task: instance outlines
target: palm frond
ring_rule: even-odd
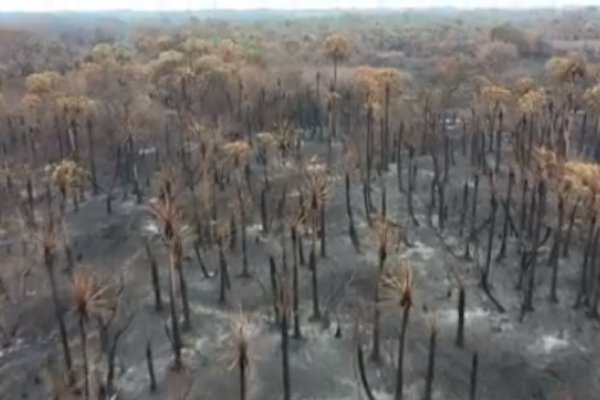
[[[380,283],[383,290],[383,300],[403,309],[413,306],[413,291],[414,283],[412,269],[409,260],[405,258],[400,258],[395,266],[387,269],[382,275],[381,281]]]
[[[89,266],[81,266],[75,270],[72,280],[72,296],[75,309],[81,317],[87,320],[92,317],[108,318],[116,309],[118,298],[118,292],[113,285],[103,285],[99,283],[96,277],[92,272]]]
[[[226,364],[229,370],[237,368],[242,362],[248,370],[257,358],[257,354],[254,352],[253,343],[257,336],[258,330],[251,317],[240,308],[240,312],[230,315],[230,333],[225,342],[225,350],[222,359]]]

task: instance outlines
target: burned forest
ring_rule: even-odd
[[[121,400],[147,399],[300,400],[593,400],[600,389],[600,64],[600,8],[592,7],[520,11],[443,9],[413,10],[115,12],[26,14],[0,12],[0,399]]]

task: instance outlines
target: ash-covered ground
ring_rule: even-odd
[[[478,352],[477,400],[594,399],[600,388],[597,336],[598,322],[573,307],[582,252],[582,230],[576,225],[570,256],[560,260],[558,304],[548,302],[551,269],[547,265],[549,242],[541,249],[533,310],[520,322],[521,294],[516,289],[519,265],[516,238],[509,237],[506,259],[493,263],[492,293],[507,311],[499,312],[480,287],[480,270],[484,258],[487,228],[471,244],[472,261],[464,258],[465,238],[458,235],[463,182],[471,177],[460,159],[451,169],[447,189],[448,219],[443,233],[438,230],[435,212],[430,225],[427,210],[432,172],[429,156],[416,156],[418,167],[415,192],[416,227],[408,214],[406,193],[398,191],[395,167],[373,182],[373,200],[378,209],[382,185],[386,187],[388,216],[400,226],[405,238],[401,251],[410,260],[415,280],[405,359],[405,399],[422,399],[428,357],[428,343],[432,323],[438,328],[438,343],[435,361],[434,399],[449,400],[469,398],[472,353]],[[206,280],[189,245],[185,247],[185,267],[192,311],[192,330],[184,333],[184,371],[171,371],[172,351],[165,329],[169,316],[167,306],[161,314],[154,311],[149,266],[144,244],[149,240],[158,262],[164,301],[166,297],[168,259],[162,242],[155,235],[146,205],[136,205],[133,198],[115,200],[113,215],[106,216],[104,198],[88,196],[77,213],[70,212],[66,221],[74,252],[104,279],[122,279],[125,289],[122,307],[134,318],[118,344],[116,382],[119,399],[238,399],[238,371],[232,364],[232,319],[243,310],[252,322],[248,399],[282,399],[281,336],[274,321],[268,259],[271,254],[281,266],[280,240],[275,233],[263,234],[258,215],[254,215],[248,229],[248,253],[252,278],[240,278],[241,258],[239,247],[226,253],[233,285],[225,306],[218,304],[218,259],[215,249],[205,249],[203,255],[212,277]],[[361,342],[368,360],[371,347],[371,312],[377,273],[377,248],[364,214],[361,180],[354,178],[351,195],[362,251],[356,253],[348,234],[343,174],[334,171],[327,209],[327,257],[319,257],[317,262],[323,319],[312,321],[310,272],[305,265],[300,267],[301,339],[290,339],[290,359],[292,399],[366,399],[358,377],[356,346]],[[17,340],[0,351],[0,397],[4,399],[48,399],[53,373],[63,365],[49,292],[30,303]],[[382,304],[382,360],[378,364],[368,361],[366,367],[369,382],[377,399],[393,399],[396,357],[402,312],[392,305]],[[458,279],[466,291],[465,348],[456,347]],[[96,330],[90,329],[90,379],[103,379],[104,367]],[[489,212],[489,185],[481,180],[476,224],[485,221]],[[151,342],[158,386],[156,393],[150,393],[146,362],[146,345]],[[81,362],[75,316],[67,317],[76,367]],[[36,263],[34,256],[23,257],[14,245],[11,254],[3,254],[2,264],[22,262]],[[68,279],[61,278],[60,293],[66,305],[69,301]],[[498,185],[501,195],[505,189],[506,171],[501,171]],[[495,237],[500,238],[502,211],[498,212]],[[500,240],[495,240],[494,255],[498,252]],[[305,237],[304,246],[307,255],[309,240]],[[277,189],[271,199],[275,205]]]

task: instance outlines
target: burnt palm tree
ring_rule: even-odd
[[[354,171],[359,165],[358,152],[354,151],[354,147],[359,147],[351,140],[346,146],[345,169],[345,189],[346,211],[348,218],[348,230],[350,238],[354,247],[357,252],[360,252],[360,241],[356,230],[351,200],[351,192],[352,176]],[[355,144],[351,148],[350,144]]]
[[[175,295],[176,289],[175,279],[178,273],[182,299],[184,304],[184,314],[188,314],[187,323],[189,326],[189,306],[186,305],[187,301],[187,292],[185,284],[185,280],[182,275],[182,238],[181,233],[183,228],[181,212],[175,200],[174,196],[173,181],[169,178],[163,180],[158,199],[154,199],[150,205],[150,210],[159,228],[161,235],[167,246],[169,253],[169,307],[171,319],[171,325],[170,334],[174,355],[174,365],[177,370],[182,367],[181,352],[182,345],[181,339],[178,312]]]
[[[252,340],[255,333],[254,326],[248,316],[242,310],[240,313],[232,317],[231,322],[231,334],[227,342],[226,357],[230,362],[229,369],[238,368],[239,374],[239,380],[240,400],[246,400],[248,389],[248,374],[253,359],[252,348]]]
[[[333,63],[333,70],[334,74],[333,81],[330,92],[330,106],[329,104],[331,118],[330,121],[330,136],[335,138],[337,134],[336,124],[337,114],[336,109],[337,111],[337,92],[336,94],[337,86],[337,71],[339,62],[347,58],[350,52],[350,41],[347,36],[339,33],[334,33],[326,38],[324,44],[327,52]]]
[[[426,376],[425,387],[425,392],[422,400],[431,400],[433,395],[433,386],[435,367],[435,359],[437,344],[437,337],[438,331],[436,319],[435,314],[432,319],[431,326],[430,338],[429,343],[428,364]]]
[[[65,159],[55,164],[48,165],[45,169],[46,175],[50,182],[58,188],[60,195],[60,206],[61,216],[66,212],[66,203],[69,195],[72,195],[74,206],[76,211],[78,210],[77,191],[83,187],[87,179],[87,171],[76,162],[72,160]]]
[[[234,208],[235,212],[232,216],[232,228],[235,221],[235,214],[238,214],[241,231],[242,261],[242,277],[249,277],[247,250],[247,245],[246,228],[248,216],[248,212],[251,208],[251,198],[244,189],[242,183],[244,171],[247,170],[250,153],[250,146],[245,141],[240,140],[228,143],[224,147],[233,168],[236,194],[236,202]],[[230,233],[233,242],[233,228]]]
[[[100,285],[96,278],[88,267],[81,267],[74,272],[72,283],[72,292],[74,307],[78,315],[78,323],[80,335],[83,367],[84,391],[84,399],[88,400],[90,396],[89,379],[89,370],[87,346],[87,325],[90,319],[95,318],[103,318],[108,313],[113,311],[116,306],[116,299],[110,296],[110,285]]]
[[[394,399],[399,400],[403,399],[404,376],[403,371],[405,347],[410,312],[412,305],[413,286],[414,282],[410,265],[407,259],[401,259],[396,269],[388,269],[382,279],[382,283],[385,300],[390,302],[402,310],[402,322],[399,339],[398,355],[396,377],[396,382]]]
[[[333,60],[334,77],[333,84],[335,88],[337,81],[337,70],[339,62],[344,60],[349,55],[350,51],[351,44],[349,39],[346,35],[339,33],[335,33],[328,36],[325,40],[324,44],[329,57]]]
[[[394,237],[394,231],[390,222],[385,217],[381,216],[374,225],[374,233],[378,256],[378,265],[373,303],[374,310],[373,319],[373,344],[371,356],[371,360],[375,362],[380,362],[380,325],[380,283],[385,271],[385,266],[390,246],[395,242]]]
[[[319,303],[318,278],[317,267],[316,247],[319,217],[321,220],[320,228],[324,227],[324,203],[328,190],[328,178],[322,165],[312,165],[307,168],[306,175],[306,187],[309,197],[309,203],[307,213],[311,226],[311,244],[309,258],[309,268],[312,274],[313,319],[319,319],[321,315]],[[324,236],[324,231],[320,233]]]
[[[247,234],[246,230],[249,218],[248,214],[248,210],[251,210],[252,206],[252,200],[250,196],[240,187],[237,194],[237,211],[239,215],[239,221],[241,228],[241,236],[242,258],[242,276],[246,277],[250,275],[248,262],[247,241]]]
[[[260,194],[260,212],[263,231],[266,235],[270,230],[270,220],[268,212],[268,199],[271,186],[270,181],[270,176],[269,163],[270,157],[276,146],[277,141],[274,135],[270,133],[261,133],[256,135],[257,151],[257,160],[263,167],[263,187]]]
[[[298,271],[300,245],[299,238],[299,230],[305,219],[305,214],[303,210],[303,206],[299,205],[288,212],[288,219],[287,219],[290,231],[292,250],[292,311],[294,326],[294,339],[300,339],[301,337],[299,306],[299,269]]]
[[[73,383],[73,370],[71,353],[64,315],[64,310],[58,294],[55,272],[55,262],[57,254],[57,248],[60,234],[51,220],[49,221],[38,230],[35,236],[43,252],[43,260],[46,273],[49,281],[56,319],[59,326],[59,331],[65,365],[69,378],[70,383]]]
[[[230,233],[230,229],[229,224],[225,218],[214,222],[214,233],[218,251],[219,265],[220,291],[219,292],[219,304],[226,304],[226,293],[231,287],[231,282],[229,274],[227,260],[225,256],[225,248],[224,250],[225,243]]]
[[[290,305],[289,286],[287,280],[287,276],[280,276],[278,301],[281,314],[279,323],[280,327],[281,339],[282,361],[283,398],[285,400],[291,400],[290,366],[289,359],[289,331],[288,333],[289,323]]]

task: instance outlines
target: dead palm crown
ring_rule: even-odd
[[[389,250],[399,250],[399,241],[398,243],[399,233],[398,228],[394,226],[390,220],[382,216],[378,216],[373,225],[373,231],[372,229],[374,244],[376,245],[381,257],[386,257]]]
[[[225,342],[225,350],[223,360],[228,363],[228,369],[231,370],[235,368],[239,369],[240,400],[245,400],[247,396],[248,376],[249,371],[256,358],[254,350],[253,342],[256,336],[256,328],[247,314],[242,310],[237,314],[231,316],[231,333]]]
[[[74,307],[78,314],[86,321],[93,317],[107,318],[116,310],[117,300],[115,293],[114,286],[110,285],[103,285],[99,283],[96,277],[92,272],[90,267],[82,266],[75,270],[72,281],[72,291]]]
[[[230,219],[225,216],[221,216],[218,220],[212,222],[214,236],[218,245],[220,241],[223,245],[229,238],[231,234],[230,225]]]
[[[164,240],[170,245],[177,244],[176,242],[182,240],[182,235],[184,231],[184,227],[182,213],[177,201],[177,196],[179,191],[176,187],[176,180],[174,172],[171,166],[165,164],[159,174],[159,181],[158,196],[151,200],[149,207],[151,214],[158,225],[159,231]]]
[[[539,178],[548,181],[557,179],[559,175],[561,167],[556,155],[553,151],[542,148],[533,148],[534,170],[534,174]]]
[[[79,187],[84,184],[87,174],[86,170],[74,161],[66,159],[54,164],[48,165],[45,170],[50,181],[58,187],[61,191],[65,191],[70,188],[74,188]]]
[[[310,197],[309,206],[309,210],[318,210],[321,204],[326,200],[329,190],[330,182],[325,165],[321,164],[312,164],[307,166],[305,176],[305,186]]]
[[[88,177],[88,172],[76,162],[72,160],[66,159],[57,163],[48,165],[46,166],[45,171],[48,180],[59,189],[61,196],[61,212],[63,212],[66,205],[66,198],[69,193],[83,187]]]
[[[246,141],[240,140],[235,141],[224,144],[223,148],[228,159],[235,171],[243,167],[247,164],[250,153],[250,146]]]
[[[546,64],[546,69],[551,79],[562,84],[572,84],[586,76],[587,70],[586,72],[585,60],[581,54],[577,53],[571,53],[564,57],[552,57]]]
[[[290,228],[296,231],[305,223],[307,218],[305,210],[305,204],[295,203],[297,204],[292,204],[287,207],[286,212],[286,216],[285,218],[286,222]]]
[[[50,266],[53,265],[56,255],[57,249],[61,239],[61,232],[51,220],[47,221],[43,221],[36,229],[31,232],[34,244],[42,251],[43,260],[46,266]]]
[[[400,258],[395,267],[389,268],[384,272],[380,283],[383,290],[383,299],[390,304],[398,307],[401,309],[405,309],[410,308],[413,304],[413,295],[414,281],[412,269],[409,260],[405,258]]]
[[[74,307],[79,317],[79,327],[81,339],[81,344],[83,367],[84,391],[84,399],[88,399],[90,395],[90,385],[87,349],[87,324],[91,318],[98,318],[104,320],[108,320],[116,311],[118,300],[118,292],[113,291],[112,285],[101,285],[88,267],[83,266],[78,268],[73,274],[72,283],[72,295]]]
[[[251,343],[256,329],[248,315],[242,309],[240,312],[231,316],[230,321],[230,325],[231,333],[226,342],[226,346],[225,359],[228,363],[228,369],[232,369],[236,367],[242,368],[246,368],[250,366],[250,362],[254,359]]]
[[[179,331],[179,323],[177,319],[177,308],[175,304],[175,291],[178,286],[184,313],[184,328],[191,329],[191,322],[187,292],[187,287],[183,273],[182,265],[183,249],[183,240],[187,233],[187,227],[183,222],[182,212],[177,202],[175,186],[175,178],[172,168],[168,166],[164,166],[161,172],[158,198],[152,199],[149,208],[158,226],[159,231],[168,248],[170,264],[169,269],[169,288],[171,320],[171,328],[172,342],[175,355],[175,366],[178,370],[182,366],[181,359],[181,339]],[[175,283],[176,276],[179,281],[179,285]]]

